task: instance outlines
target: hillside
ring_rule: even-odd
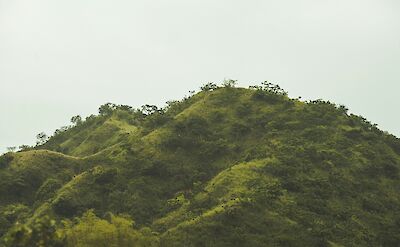
[[[99,114],[75,122],[73,126],[59,130],[44,143],[15,153],[8,153],[0,157],[0,237],[5,246],[333,246],[398,246],[400,239],[400,139],[380,130],[364,118],[347,113],[347,108],[321,100],[303,102],[297,99],[292,99],[278,86],[267,83],[247,89],[234,87],[234,81],[228,81],[222,87],[211,84],[204,85],[201,91],[180,101],[171,101],[163,110],[147,104],[139,110],[123,105],[106,104],[100,107]]]

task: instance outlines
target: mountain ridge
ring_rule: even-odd
[[[279,86],[267,83],[247,89],[234,87],[234,81],[227,81],[225,85],[205,84],[201,91],[180,101],[171,101],[164,110],[148,104],[137,110],[125,105],[106,104],[100,107],[98,116],[89,116],[85,121],[75,117],[74,126],[56,132],[51,138],[36,146],[17,153],[9,153],[0,157],[0,222],[4,222],[0,232],[6,246],[21,246],[38,238],[51,239],[53,246],[96,246],[108,241],[109,246],[357,246],[395,246],[400,240],[398,229],[400,225],[400,196],[399,192],[400,146],[399,139],[380,130],[364,118],[347,113],[347,109],[322,100],[304,102],[290,98]],[[51,228],[50,237],[40,231],[34,236],[32,229]],[[98,230],[88,235],[89,224]],[[45,222],[46,216],[55,221]],[[102,231],[108,232],[100,237]]]

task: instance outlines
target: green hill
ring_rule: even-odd
[[[147,104],[139,110],[123,105],[106,104],[100,107],[99,114],[90,116],[83,121],[75,121],[73,126],[59,130],[43,144],[14,153],[8,153],[0,157],[0,236],[5,246],[400,246],[400,139],[380,130],[364,118],[347,113],[347,108],[321,100],[304,102],[290,98],[278,86],[266,83],[248,89],[235,87],[232,80],[221,86],[208,84],[198,93],[179,101],[168,102],[167,107],[161,109]]]

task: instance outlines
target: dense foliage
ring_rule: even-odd
[[[236,81],[226,80],[221,87],[209,82],[199,92],[179,101],[169,101],[164,109],[148,104],[139,109],[108,103],[99,107],[99,114],[82,119],[79,115],[71,118],[71,126],[62,127],[50,137],[40,132],[36,147],[21,146],[21,151],[8,153],[0,157],[0,236],[4,246],[235,246],[399,246],[400,239],[400,139],[380,130],[364,118],[348,113],[346,107],[319,100],[305,102],[289,98],[286,92],[278,86],[267,82],[247,89],[235,87]]]

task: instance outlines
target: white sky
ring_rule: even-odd
[[[400,136],[399,94],[400,86],[400,0],[278,0],[274,1],[262,0],[129,0],[67,0],[0,0],[0,154],[6,147],[34,143],[36,134],[42,131],[51,134],[57,128],[68,124],[71,116],[78,114],[85,116],[96,112],[99,105],[108,102],[138,106],[148,103],[162,105],[166,100],[181,99],[189,90],[198,89],[204,82],[219,82],[226,78],[238,79],[241,86],[255,85],[265,80],[277,83],[287,90],[292,97],[303,96],[303,100],[321,98],[347,105],[353,113],[362,115],[391,133]]]

